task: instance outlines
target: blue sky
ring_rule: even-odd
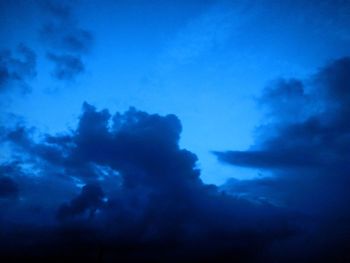
[[[208,183],[221,184],[231,177],[246,179],[256,176],[260,171],[225,165],[217,160],[211,151],[224,151],[229,149],[246,150],[255,142],[255,129],[265,118],[264,112],[256,101],[263,89],[273,81],[282,77],[307,79],[317,72],[318,68],[331,60],[348,54],[350,50],[349,19],[346,20],[350,7],[337,2],[317,1],[306,3],[302,1],[257,1],[249,3],[242,1],[79,1],[70,3],[73,27],[91,32],[94,38],[87,51],[77,54],[83,59],[85,71],[71,79],[57,80],[52,74],[53,65],[46,57],[47,53],[60,47],[42,38],[41,33],[44,24],[59,19],[43,6],[46,1],[12,1],[3,3],[1,21],[2,48],[15,51],[17,44],[22,43],[34,50],[37,56],[36,76],[26,81],[31,91],[25,94],[13,86],[13,91],[2,94],[1,101],[3,108],[1,113],[5,123],[14,115],[40,131],[54,133],[74,129],[83,103],[88,102],[100,109],[107,108],[112,112],[126,110],[131,106],[152,113],[177,115],[182,123],[181,146],[190,150],[198,156],[202,179]]]
[[[335,4],[329,8],[330,2],[304,3],[300,1],[257,1],[249,3],[242,1],[82,1],[75,3],[74,18],[79,26],[92,32],[95,38],[91,50],[83,56],[87,70],[72,81],[54,81],[50,75],[50,66],[45,59],[46,48],[38,33],[47,16],[34,1],[16,1],[4,5],[1,34],[5,36],[2,47],[10,47],[22,42],[26,43],[38,52],[37,78],[31,82],[32,93],[22,96],[13,95],[10,102],[5,98],[4,104],[7,110],[25,118],[29,123],[50,131],[63,131],[67,124],[73,125],[82,103],[86,101],[102,108],[106,107],[114,111],[125,110],[131,106],[154,113],[174,113],[181,119],[184,127],[180,144],[198,154],[203,180],[212,183],[222,183],[229,177],[250,177],[256,173],[228,168],[218,163],[209,151],[231,149],[246,149],[252,144],[254,137],[254,128],[258,125],[262,115],[254,100],[270,81],[280,77],[305,77],[325,62],[348,53],[350,38],[347,31],[348,21],[341,18],[349,12],[348,8]],[[338,17],[328,16],[333,13]]]
[[[350,262],[349,248],[350,226],[349,195],[350,117],[350,1],[338,0],[285,1],[151,0],[75,0],[2,0],[0,7],[0,262],[7,262],[118,262],[228,262],[259,263],[263,262],[338,263]]]

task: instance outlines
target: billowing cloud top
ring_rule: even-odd
[[[276,263],[350,262],[349,160],[350,156],[350,63],[349,52],[349,4],[344,1],[269,1],[249,3],[245,1],[136,1],[2,0],[0,7],[0,108],[0,262],[209,262]],[[249,98],[272,76],[305,76],[313,66],[334,57],[344,57],[332,61],[307,78],[278,79],[269,83],[257,100],[260,112],[252,109]],[[177,113],[167,115],[151,114],[132,107],[125,112],[113,112],[90,105],[86,100],[98,105],[120,109],[132,105],[152,111]],[[249,133],[260,113],[265,114],[252,144]],[[246,181],[241,167],[250,169]],[[224,185],[210,185],[205,182],[220,183],[231,177]],[[181,116],[186,132],[182,137],[182,123],[177,116]],[[83,102],[81,113],[76,119],[77,109]],[[85,71],[85,77],[77,79]]]
[[[288,215],[291,211],[268,204],[256,204],[220,193],[215,186],[205,184],[199,179],[200,172],[196,167],[197,156],[187,150],[179,148],[178,144],[182,127],[178,118],[174,115],[161,116],[147,113],[131,108],[123,114],[117,113],[112,116],[107,109],[99,111],[85,102],[76,130],[58,135],[37,135],[35,130],[20,126],[14,129],[8,129],[2,139],[14,152],[13,161],[2,166],[3,174],[1,181],[2,223],[3,241],[14,235],[19,226],[22,234],[8,242],[2,242],[1,249],[4,257],[20,260],[34,257],[38,254],[45,259],[58,257],[62,260],[121,260],[128,262],[157,260],[175,262],[185,257],[193,261],[229,259],[246,261],[255,260],[260,252],[276,240],[283,240],[297,232],[298,228],[289,222]],[[21,255],[17,255],[12,251],[22,251]]]
[[[331,261],[337,258],[336,262],[344,262],[348,259],[348,249],[350,229],[348,224],[350,216],[348,206],[350,199],[348,188],[350,181],[349,175],[350,167],[349,163],[350,145],[350,58],[343,58],[334,61],[321,69],[306,81],[296,80],[281,80],[266,88],[260,101],[267,110],[270,121],[259,127],[257,143],[246,151],[231,151],[215,153],[221,161],[232,165],[248,167],[272,172],[272,176],[264,177],[259,179],[238,181],[233,179],[221,188],[237,195],[243,195],[253,199],[264,198],[273,203],[278,203],[310,214],[312,222],[305,223],[308,232],[304,240],[300,240],[299,246],[305,247],[305,251],[301,254],[305,257],[315,258],[316,262]],[[306,240],[313,240],[312,245]]]

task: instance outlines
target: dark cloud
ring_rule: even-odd
[[[104,194],[102,189],[98,185],[94,184],[88,184],[83,187],[80,195],[73,199],[71,201],[69,204],[63,204],[59,209],[57,215],[59,219],[64,219],[68,217],[72,217],[86,213],[88,213],[88,217],[93,217],[98,208],[101,208],[103,204],[103,200]]]
[[[313,217],[313,221],[305,224],[308,231],[305,235],[305,239],[299,241],[299,247],[304,247],[306,251],[300,253],[305,257],[294,260],[312,262],[345,262],[349,260],[350,214],[347,208],[350,198],[348,190],[350,183],[349,171],[350,141],[350,58],[343,58],[334,61],[321,69],[306,81],[297,80],[279,81],[265,90],[260,101],[267,109],[270,117],[269,122],[259,127],[257,141],[248,151],[231,151],[215,153],[221,161],[229,164],[248,167],[272,172],[272,176],[267,176],[252,180],[232,180],[221,188],[235,195],[247,196],[251,199],[268,200],[273,203],[278,203],[306,213]],[[294,111],[296,116],[291,116]]]
[[[53,74],[57,79],[64,80],[71,80],[84,71],[84,63],[82,57],[88,53],[91,49],[94,41],[93,35],[90,31],[85,29],[80,26],[74,14],[75,4],[69,1],[56,1],[48,0],[41,3],[42,10],[47,17],[47,21],[43,26],[40,32],[40,36],[46,44],[50,51],[48,53],[48,59],[54,63],[55,67]]]
[[[184,259],[196,262],[236,261],[243,262],[262,262],[269,257],[269,251],[275,241],[283,242],[298,234],[299,228],[295,222],[289,220],[293,212],[268,203],[258,203],[220,193],[216,186],[204,184],[200,179],[200,172],[196,165],[197,158],[193,153],[179,147],[181,124],[175,115],[162,116],[155,114],[149,114],[132,108],[122,114],[118,113],[111,115],[107,109],[99,111],[91,105],[85,103],[76,129],[66,134],[39,136],[35,135],[35,131],[20,126],[5,133],[4,140],[23,159],[26,166],[32,166],[28,171],[36,172],[37,176],[18,179],[18,185],[24,190],[20,192],[20,200],[30,200],[25,203],[19,202],[14,212],[6,214],[4,224],[8,229],[4,238],[14,233],[15,229],[9,224],[20,214],[24,214],[18,224],[22,227],[22,236],[15,239],[13,245],[2,249],[6,255],[15,248],[29,258],[35,258],[38,252],[44,259],[56,256],[65,261],[69,259],[114,262],[118,260],[125,262],[146,261],[165,262],[177,262]],[[39,238],[32,238],[30,245],[26,244],[26,237],[35,235]],[[34,228],[38,224],[32,222],[41,222],[40,227]],[[83,186],[79,192],[79,185]]]
[[[299,82],[294,82],[294,86],[287,90],[285,85],[278,85],[264,94],[263,99],[275,112],[270,124],[260,127],[262,136],[258,144],[254,146],[252,150],[243,152],[233,151],[216,153],[221,160],[237,165],[270,168],[278,167],[283,168],[303,168],[309,166],[316,169],[322,168],[333,169],[337,167],[348,167],[345,156],[349,150],[350,143],[349,136],[350,126],[348,119],[350,96],[349,98],[350,88],[350,59],[346,58],[336,61],[321,70],[314,78],[310,87],[305,87]],[[287,113],[276,103],[277,99],[286,104],[287,109],[290,102],[291,107],[299,107],[299,111],[303,113],[303,118],[294,120],[284,117]],[[293,89],[299,91],[293,94],[300,98],[288,100]],[[305,97],[313,97],[307,105]],[[303,101],[297,104],[296,101]]]
[[[26,83],[36,75],[36,56],[33,50],[22,44],[17,47],[16,52],[12,52],[9,50],[4,50],[0,52],[0,92],[4,92],[10,89],[15,88],[19,88],[22,92],[26,93],[30,90],[29,85]]]
[[[75,53],[79,54],[88,52],[91,48],[93,39],[92,33],[86,30],[80,29],[76,29],[72,32],[64,34],[61,34],[61,29],[53,25],[46,25],[44,28],[42,33],[43,37],[47,38],[51,45],[58,48],[68,52]]]
[[[74,14],[75,3],[68,1],[51,1],[43,1],[41,5],[45,15],[47,15],[48,19],[47,23],[43,27],[41,31],[41,36],[50,46],[55,47],[64,51],[68,52],[79,53],[79,54],[88,52],[91,48],[93,43],[93,36],[91,32],[80,27],[80,26]]]
[[[11,178],[5,176],[1,176],[3,177],[0,177],[0,198],[6,198],[16,196],[18,191],[18,188],[16,184]]]
[[[176,115],[159,116],[131,108],[124,113],[111,114],[108,110],[99,110],[85,102],[76,129],[60,134],[38,134],[38,130],[21,125],[11,128],[2,127],[1,141],[8,148],[11,165],[2,165],[0,184],[1,204],[1,240],[13,240],[1,246],[2,257],[19,261],[26,259],[46,260],[55,257],[62,261],[76,260],[97,262],[134,261],[177,262],[184,259],[195,262],[347,262],[349,258],[350,214],[347,208],[350,198],[348,191],[349,175],[350,126],[348,120],[349,113],[350,59],[344,58],[327,65],[306,81],[292,79],[273,82],[264,90],[259,102],[268,115],[268,119],[258,130],[257,142],[247,151],[214,152],[222,162],[261,170],[262,176],[248,180],[232,179],[220,188],[201,182],[196,155],[178,146],[182,127]],[[13,251],[21,251],[21,257]]]
[[[46,0],[40,2],[42,8],[51,16],[55,19],[62,20],[70,20],[72,16],[72,9],[73,1],[50,1]]]
[[[309,156],[308,153],[304,153],[299,151],[282,152],[275,150],[277,151],[251,151],[247,152],[243,151],[234,151],[218,152],[214,152],[220,161],[234,164],[238,166],[245,166],[259,168],[294,168],[303,168],[318,164],[323,161],[322,158],[318,158],[318,156]]]
[[[56,79],[61,80],[71,80],[75,78],[76,76],[84,71],[84,65],[82,61],[79,56],[65,55],[56,55],[52,53],[48,53],[47,56],[48,59],[53,62],[54,66],[54,70],[53,70],[52,74]]]
[[[301,120],[306,117],[304,107],[309,104],[312,99],[306,92],[304,84],[302,81],[295,79],[280,79],[275,81],[274,81],[264,89],[261,96],[258,100],[259,106],[266,112],[266,116],[268,121],[273,121],[277,120],[280,122],[285,122],[296,121]],[[283,116],[283,118],[279,118],[279,116]]]
[[[6,199],[11,198],[9,199],[15,198],[18,196],[18,192],[19,192],[18,186],[14,179],[12,177],[14,173],[18,173],[18,172],[15,166],[10,164],[5,164],[7,165],[1,165],[0,168],[0,199]]]

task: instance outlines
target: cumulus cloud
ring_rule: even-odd
[[[253,202],[220,193],[216,186],[204,184],[200,178],[200,171],[196,165],[197,158],[195,154],[178,146],[182,127],[180,121],[175,115],[162,116],[155,114],[150,114],[131,108],[125,113],[112,114],[107,110],[98,111],[94,106],[85,103],[76,129],[59,135],[49,135],[35,136],[35,131],[20,126],[5,133],[4,140],[16,153],[12,158],[20,155],[22,159],[21,167],[26,167],[27,172],[36,172],[36,177],[26,176],[17,181],[20,189],[28,189],[18,192],[19,201],[15,206],[17,212],[4,214],[8,237],[16,229],[10,224],[18,214],[24,214],[18,224],[23,227],[22,236],[15,239],[14,245],[2,248],[4,257],[11,257],[8,251],[27,251],[22,258],[35,258],[38,252],[45,259],[56,256],[63,260],[69,259],[112,262],[119,259],[124,262],[147,261],[158,261],[177,262],[183,259],[200,262],[206,261],[213,262],[227,260],[245,262],[255,262],[269,257],[269,249],[275,241],[283,241],[297,234],[299,227],[289,220],[292,211],[267,203]],[[27,236],[39,236],[32,239],[29,246],[25,241]],[[38,228],[33,228],[34,222],[42,222]]]
[[[30,90],[29,86],[27,82],[36,76],[36,55],[33,50],[32,50],[23,44],[19,44],[17,48],[15,53],[10,50],[2,50],[0,53],[0,92],[5,92],[9,89],[16,88],[20,89],[21,92],[25,93]]]
[[[259,128],[256,144],[246,151],[215,152],[219,159],[225,163],[259,169],[264,176],[256,179],[244,180],[232,179],[222,186],[206,185],[201,180],[195,154],[178,146],[183,125],[175,115],[160,116],[130,108],[127,112],[111,114],[107,109],[99,110],[85,102],[76,128],[60,134],[41,134],[35,129],[20,125],[10,128],[2,127],[1,143],[9,149],[8,164],[1,164],[0,175],[1,241],[14,237],[11,242],[1,242],[2,257],[7,260],[46,259],[56,257],[61,260],[120,261],[126,262],[145,261],[164,261],[177,262],[184,259],[200,262],[236,261],[243,262],[348,262],[349,213],[347,207],[349,202],[348,185],[350,137],[349,114],[350,58],[342,58],[324,67],[307,80],[280,80],[273,82],[264,90],[259,103],[269,116]],[[21,235],[15,234],[20,227]]]
[[[102,207],[104,194],[101,188],[96,184],[88,184],[83,187],[80,195],[71,200],[71,202],[67,204],[63,204],[59,209],[57,214],[58,218],[63,220],[68,217],[72,217],[76,215],[82,214],[87,212],[89,217],[93,217],[95,212],[98,208]]]
[[[344,262],[349,259],[348,248],[349,225],[350,215],[347,208],[350,198],[347,188],[350,183],[349,173],[350,169],[348,158],[350,151],[350,58],[341,58],[328,64],[307,80],[284,80],[276,82],[274,86],[269,86],[263,93],[260,103],[267,107],[271,119],[258,128],[258,136],[255,144],[248,151],[228,151],[215,153],[221,161],[232,165],[248,167],[270,172],[273,176],[241,181],[232,180],[223,186],[224,190],[235,194],[249,196],[249,198],[264,198],[273,203],[281,203],[291,208],[306,212],[313,217],[313,222],[306,225],[308,230],[317,229],[298,244],[308,249],[303,253],[305,261],[308,254],[308,260]],[[314,240],[312,245],[308,244],[308,240]],[[292,113],[297,114],[293,118]]]

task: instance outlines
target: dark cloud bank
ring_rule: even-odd
[[[199,177],[200,172],[196,167],[196,155],[178,146],[181,129],[180,121],[173,115],[161,116],[148,114],[132,108],[124,114],[111,115],[107,110],[98,111],[91,105],[85,103],[77,128],[70,133],[34,139],[34,131],[21,126],[6,132],[2,139],[17,150],[12,162],[2,165],[1,194],[2,209],[1,218],[2,236],[1,255],[7,259],[20,260],[31,258],[38,260],[56,259],[66,261],[70,259],[97,262],[138,262],[177,262],[185,259],[192,261],[212,261],[234,260],[255,261],[268,256],[268,249],[274,242],[288,238],[298,231],[288,217],[293,212],[266,204],[255,204],[219,192],[215,186],[203,184]],[[76,185],[84,185],[81,189]]]
[[[263,200],[301,211],[309,215],[309,223],[305,222],[305,232],[296,245],[295,262],[303,260],[307,262],[350,262],[350,211],[349,207],[350,197],[350,99],[350,58],[344,58],[335,61],[320,69],[319,72],[306,81],[293,80],[280,80],[265,89],[260,101],[262,107],[266,109],[269,117],[267,122],[258,129],[258,138],[255,145],[246,151],[215,152],[219,159],[226,163],[238,166],[248,167],[270,172],[270,176],[266,176],[255,180],[232,180],[222,187],[224,190],[251,200]]]
[[[110,114],[108,110],[99,110],[85,102],[76,130],[61,134],[40,136],[36,131],[19,124],[13,129],[2,127],[1,141],[12,153],[7,162],[0,166],[0,244],[1,256],[7,263],[32,259],[37,261],[82,262],[349,262],[349,211],[348,206],[350,126],[348,121],[350,106],[350,58],[336,61],[305,82],[297,80],[281,80],[271,84],[264,92],[260,103],[268,110],[269,121],[261,127],[256,145],[249,151],[217,152],[219,159],[230,164],[269,170],[273,175],[255,180],[232,180],[220,187],[204,184],[200,179],[200,172],[196,165],[196,155],[178,146],[182,125],[175,115],[161,116],[147,113],[131,108],[125,113]]]

